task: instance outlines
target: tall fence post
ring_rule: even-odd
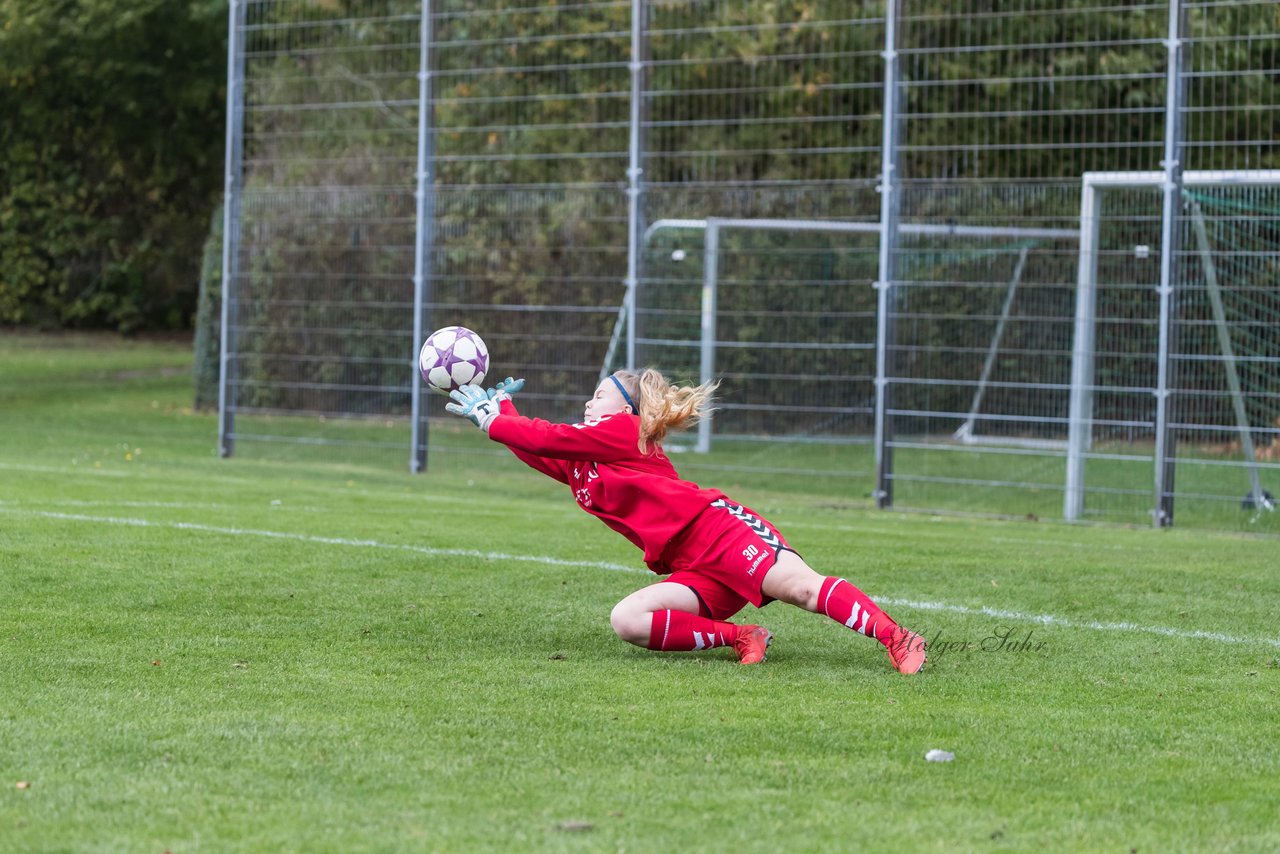
[[[1170,423],[1170,405],[1176,309],[1175,284],[1177,280],[1180,229],[1179,217],[1183,184],[1182,143],[1182,118],[1183,98],[1182,73],[1184,16],[1180,0],[1169,0],[1168,34],[1165,43],[1167,54],[1165,124],[1162,167],[1164,172],[1160,254],[1159,307],[1155,435],[1154,523],[1158,528],[1173,525],[1176,439]]]
[[[430,263],[433,240],[435,202],[433,169],[434,141],[430,119],[432,103],[430,42],[432,38],[431,0],[421,0],[420,47],[420,65],[418,75],[418,115],[415,199],[416,203],[415,221],[414,304],[413,335],[410,358],[413,365],[411,380],[411,447],[410,470],[415,473],[425,471],[427,463],[428,424],[422,401],[422,382],[417,365],[417,351],[424,339],[425,308],[428,298]]]
[[[700,359],[699,382],[703,385],[714,380],[717,319],[717,302],[720,222],[713,218],[707,218],[705,233],[704,272],[701,300],[700,329]],[[712,429],[712,414],[708,413],[698,422],[698,432],[695,450],[704,454],[710,450]]]
[[[645,0],[631,0],[631,60],[629,64],[630,77],[629,150],[627,177],[628,215],[627,266],[624,301],[627,336],[625,364],[628,370],[635,370],[636,348],[636,296],[639,272],[642,226],[642,132],[644,65]]]
[[[223,242],[222,247],[218,403],[218,446],[221,457],[230,457],[234,451],[234,383],[230,375],[236,364],[230,353],[235,340],[230,329],[233,315],[231,306],[236,297],[236,286],[239,270],[244,126],[244,48],[242,42],[245,20],[245,5],[239,0],[230,0],[228,16],[227,109],[224,178]]]
[[[899,203],[897,165],[898,123],[898,55],[896,50],[898,9],[896,0],[886,0],[885,11],[884,88],[883,95],[880,197],[880,234],[877,291],[876,373],[875,378],[874,441],[876,479],[875,496],[877,508],[889,508],[893,503],[891,437],[893,424],[887,412],[890,404],[888,348],[893,334],[891,313],[893,309],[892,290],[896,274],[895,256],[897,248]]]

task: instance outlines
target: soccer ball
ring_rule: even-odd
[[[458,326],[447,326],[432,333],[422,345],[419,356],[419,369],[424,380],[431,388],[445,394],[469,383],[479,384],[483,382],[489,366],[488,348],[478,334],[467,328]]]

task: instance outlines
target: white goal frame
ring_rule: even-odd
[[[720,235],[723,230],[733,230],[881,234],[881,223],[806,219],[762,219],[709,217],[704,219],[658,219],[647,227],[640,242],[644,247],[658,231],[673,229],[704,231],[704,259],[700,314],[699,382],[706,383],[715,379],[716,319],[719,278]],[[910,223],[898,223],[898,233],[943,236],[964,236],[987,239],[1010,238],[1058,240],[1074,240],[1079,236],[1075,229],[949,225]],[[634,369],[635,339],[635,324],[630,322],[628,303],[623,301],[600,372],[600,382],[604,379],[615,357],[625,324],[627,335],[627,366]],[[967,422],[970,426],[977,409],[1009,308],[1012,295],[1020,279],[1024,252],[1009,288],[1002,315]],[[705,453],[711,448],[713,416],[709,414],[699,421],[694,451]],[[882,317],[878,327],[876,347],[878,351],[885,347]],[[632,296],[633,304],[640,302]]]
[[[1098,260],[1103,192],[1110,189],[1165,188],[1168,174],[1163,171],[1092,172],[1082,175],[1079,254],[1064,501],[1064,519],[1076,522],[1083,516],[1085,492],[1085,463],[1091,449],[1095,384],[1095,345]],[[1261,486],[1252,441],[1252,431],[1246,415],[1215,272],[1209,253],[1202,217],[1195,206],[1190,217],[1197,236],[1196,251],[1204,267],[1208,294],[1212,305],[1240,439],[1250,477],[1250,495],[1254,507],[1273,509]],[[1280,170],[1183,171],[1180,184],[1184,187],[1280,186]],[[1157,452],[1154,464],[1157,468],[1164,463]],[[1164,389],[1155,389],[1157,396],[1169,393]],[[1156,424],[1157,433],[1164,426]]]

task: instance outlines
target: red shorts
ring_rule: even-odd
[[[700,600],[700,615],[721,621],[737,613],[748,603],[761,607],[771,601],[761,590],[763,579],[774,564],[781,549],[793,550],[774,526],[749,509],[720,498],[702,511],[666,548],[662,562],[672,571],[666,581],[688,586]]]

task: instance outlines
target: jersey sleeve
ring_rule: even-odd
[[[530,467],[563,483],[569,484],[568,464],[565,460],[545,458],[508,444],[508,449],[519,459]],[[500,403],[500,415],[524,419],[519,414],[513,402],[508,398]],[[497,418],[495,424],[503,418]],[[490,436],[492,437],[492,424]]]
[[[528,418],[515,413],[513,407],[508,415],[507,402],[503,402],[499,417],[494,420],[489,431],[490,438],[507,446],[520,457],[520,451],[540,457],[563,461],[615,462],[638,457],[638,419],[628,415],[607,416],[592,424],[555,424],[539,419]]]

